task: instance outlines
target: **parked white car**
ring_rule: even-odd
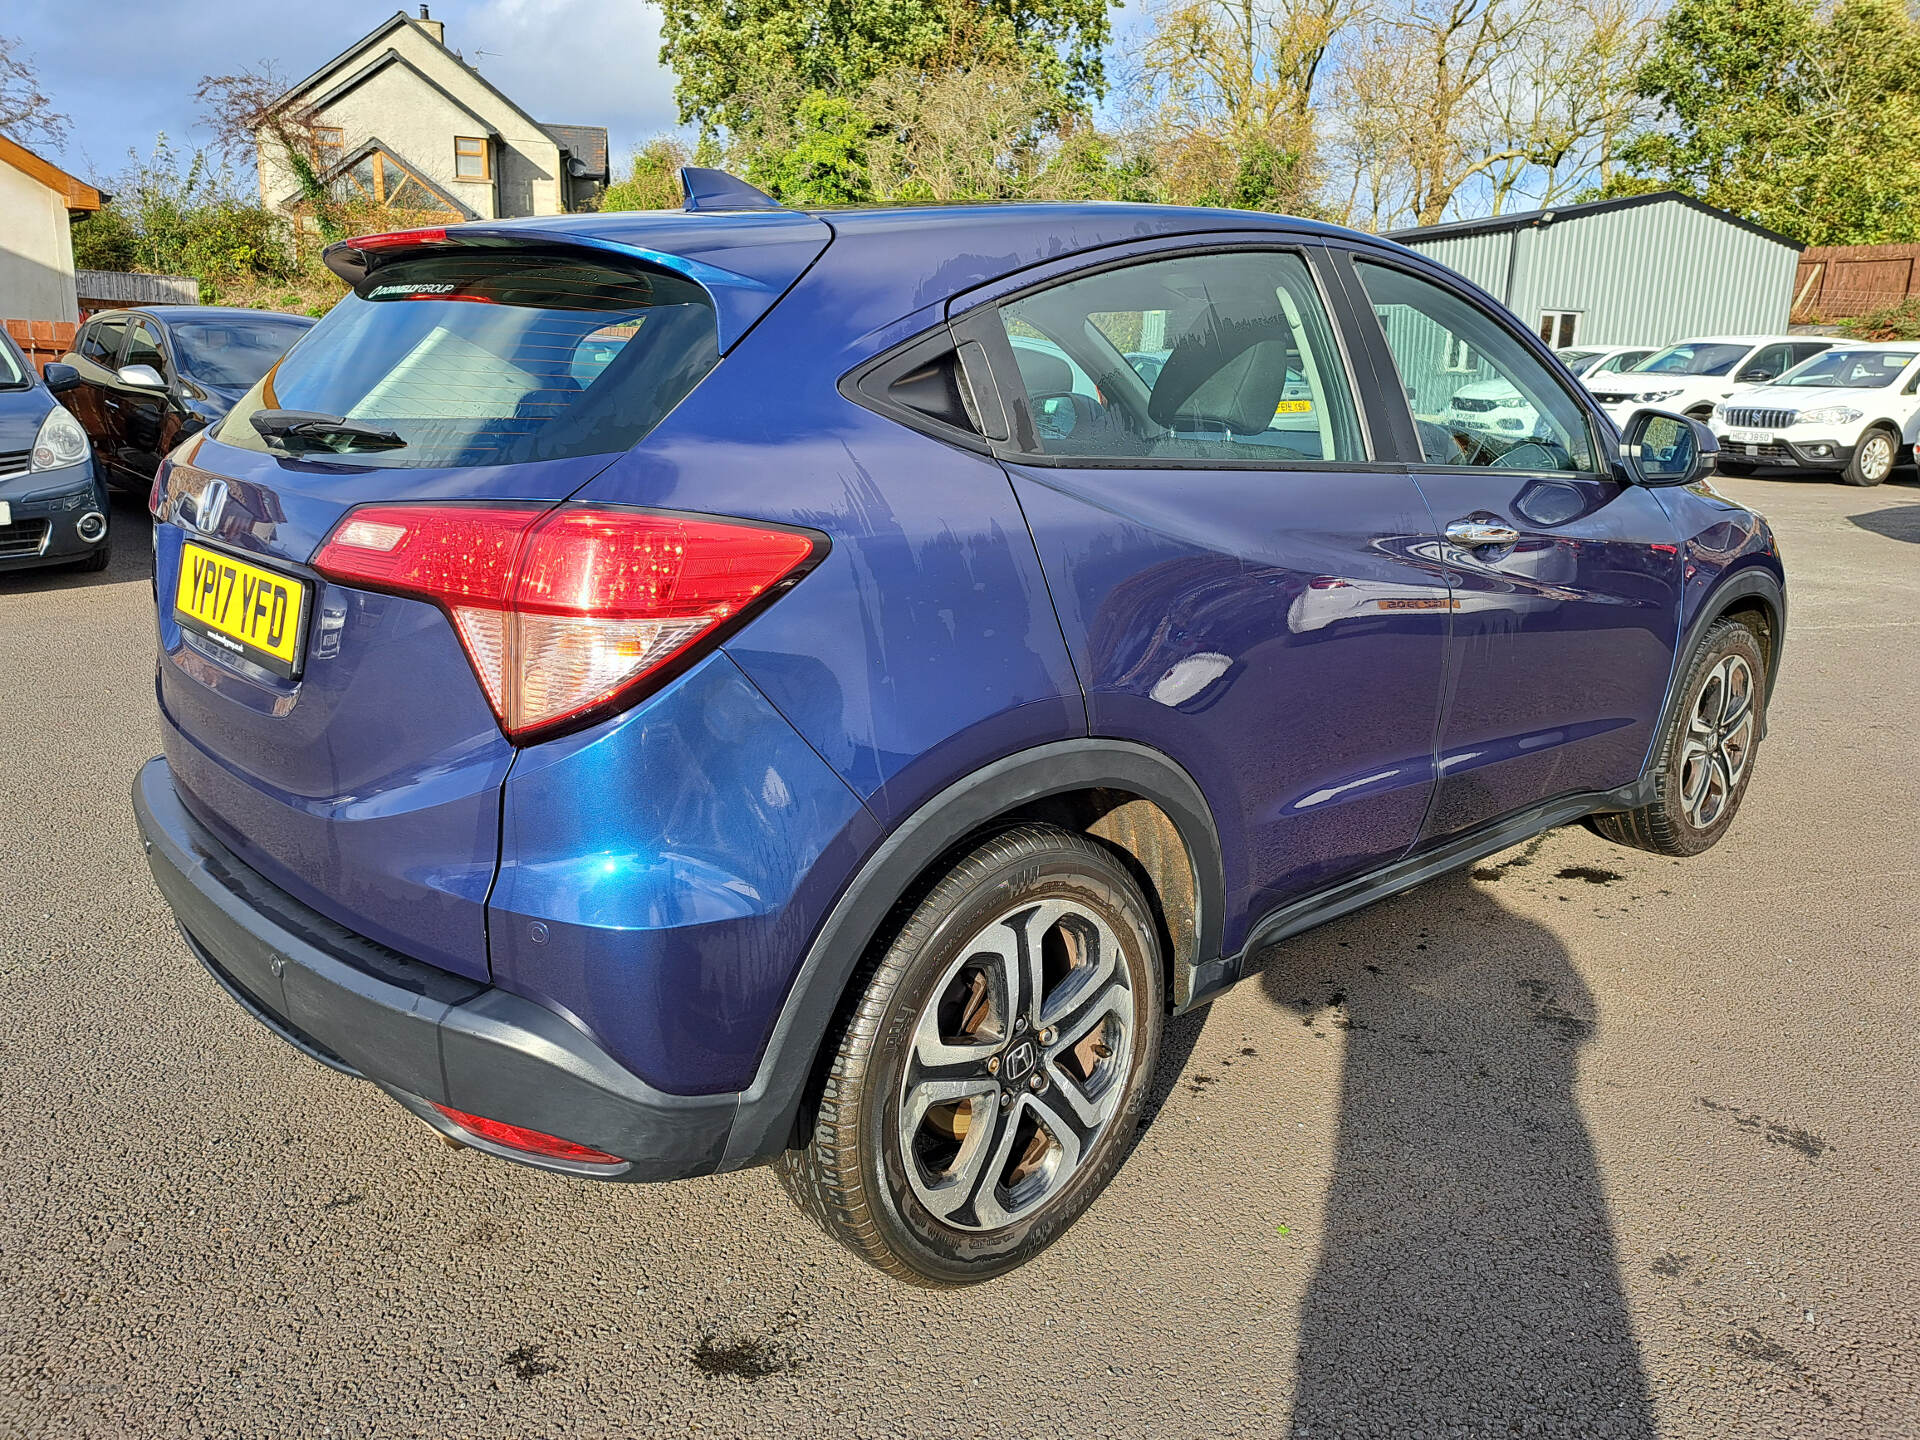
[[[1598,381],[1605,380],[1633,369],[1651,357],[1660,347],[1648,345],[1568,348],[1555,352],[1571,372],[1590,388]]]
[[[1833,339],[1810,336],[1744,337],[1710,337],[1679,342],[1658,352],[1634,370],[1589,385],[1589,389],[1622,430],[1638,409],[1655,408],[1707,420],[1713,406],[1739,388],[1772,382],[1791,368],[1842,343]]]
[[[1847,483],[1865,486],[1881,484],[1920,437],[1920,344],[1837,347],[1797,366],[1770,385],[1739,391],[1715,407],[1710,424],[1721,445],[1720,470],[1739,475],[1760,467],[1838,472]]]

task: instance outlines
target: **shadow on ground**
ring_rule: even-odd
[[[1910,504],[1890,507],[1875,511],[1848,517],[1855,526],[1890,539],[1920,544],[1920,506]]]
[[[1267,996],[1317,1030],[1346,1032],[1336,1157],[1318,1267],[1303,1307],[1293,1431],[1294,1436],[1415,1434],[1653,1436],[1649,1395],[1618,1274],[1611,1227],[1591,1143],[1573,1095],[1576,1056],[1594,1028],[1591,997],[1554,934],[1506,910],[1480,885],[1459,874],[1423,887],[1400,924],[1350,921],[1268,952],[1260,981]]]

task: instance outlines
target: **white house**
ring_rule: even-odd
[[[312,129],[321,179],[337,198],[358,200],[440,222],[563,213],[588,207],[608,181],[605,127],[538,123],[445,43],[444,27],[422,5],[418,19],[399,11],[290,89],[275,107],[292,107]],[[262,202],[293,214],[304,198],[283,149],[264,129],[257,134]]]

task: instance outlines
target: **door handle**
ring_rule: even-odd
[[[1465,549],[1511,545],[1519,540],[1519,531],[1505,524],[1462,520],[1446,526],[1445,537],[1450,543]]]

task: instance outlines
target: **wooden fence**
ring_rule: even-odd
[[[1792,314],[1795,323],[1813,323],[1867,314],[1898,302],[1911,295],[1920,294],[1920,244],[1810,247],[1800,255]]]

